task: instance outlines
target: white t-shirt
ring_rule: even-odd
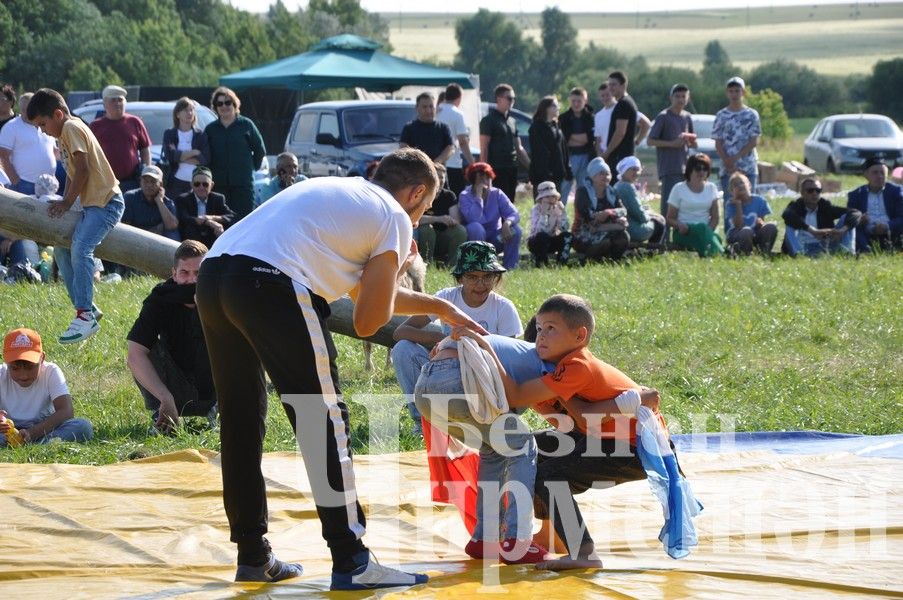
[[[490,292],[485,302],[477,308],[467,305],[464,300],[461,285],[440,290],[434,296],[448,301],[456,306],[490,333],[510,337],[518,337],[524,332],[517,309],[510,300],[494,292]],[[434,321],[438,317],[431,315]]]
[[[706,182],[702,191],[698,193],[693,192],[684,180],[673,187],[667,202],[679,210],[678,221],[686,224],[707,223],[711,220],[710,210],[713,202],[717,200],[717,189],[714,183]]]
[[[38,128],[22,120],[21,116],[17,116],[6,124],[0,132],[0,147],[11,151],[10,158],[13,166],[21,179],[31,183],[35,183],[41,174],[54,174],[56,169],[56,159],[54,153],[55,142],[53,138],[45,134]]]
[[[446,167],[459,169],[463,167],[463,160],[458,135],[469,135],[470,131],[466,124],[463,112],[452,104],[446,103],[441,103],[436,115],[436,121],[446,124],[450,130],[455,150],[451,156],[446,162]]]
[[[181,153],[191,151],[194,132],[193,130],[183,131],[179,129],[177,131],[178,139],[177,150]],[[197,165],[185,162],[180,162],[177,170],[175,174],[175,178],[182,181],[190,182],[192,179],[193,172]]]
[[[206,259],[224,255],[243,255],[255,258],[270,264],[330,303],[347,293],[358,284],[363,268],[370,259],[388,251],[396,252],[399,270],[410,249],[413,233],[411,220],[393,196],[386,190],[362,178],[321,177],[308,180],[302,185],[291,186],[275,196],[228,229],[216,240]]]
[[[606,151],[608,141],[611,117],[616,104],[614,104],[610,107],[604,107],[595,113],[594,120],[594,134],[595,138],[600,140],[600,147],[602,151]]]
[[[0,367],[0,409],[5,410],[11,419],[17,422],[29,422],[43,419],[55,412],[52,401],[61,396],[70,394],[60,367],[53,363],[45,361],[40,368],[38,376],[34,382],[28,387],[24,388],[12,380],[9,374],[9,367],[5,362]]]

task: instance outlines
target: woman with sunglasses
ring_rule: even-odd
[[[176,103],[173,109],[173,128],[163,131],[162,153],[169,168],[165,186],[168,197],[173,198],[192,190],[192,175],[196,167],[209,165],[210,159],[210,151],[207,136],[197,125],[197,116],[196,103],[188,97],[181,97]]]
[[[230,205],[235,212],[236,219],[241,219],[253,210],[253,174],[260,166],[266,155],[264,143],[260,132],[252,121],[240,115],[240,101],[236,93],[227,87],[219,86],[211,95],[211,107],[219,118],[204,129],[209,141],[211,157],[210,167],[220,192],[225,195]]]
[[[213,243],[235,220],[234,213],[226,202],[225,196],[220,193],[212,192],[214,183],[210,169],[202,166],[194,169],[191,183],[192,191],[181,195],[176,198],[176,206],[179,223],[179,233],[182,241],[189,240],[199,241],[209,248]]]
[[[483,241],[468,241],[459,246],[455,265],[451,273],[457,285],[437,291],[436,296],[451,302],[490,333],[511,337],[518,337],[524,332],[517,309],[512,302],[495,291],[499,285],[506,270],[499,262],[493,245]],[[414,422],[414,433],[421,433],[420,415],[414,404],[413,393],[422,366],[430,361],[428,350],[446,336],[448,332],[425,327],[434,320],[432,316],[418,315],[405,320],[394,332],[394,338],[398,343],[391,349],[391,357],[401,389],[408,403],[408,409]]]
[[[704,154],[697,154],[690,157],[687,162],[684,175],[685,180],[674,186],[668,200],[667,224],[674,230],[673,242],[678,248],[696,251],[702,257],[712,256],[725,252],[721,239],[715,231],[720,219],[717,186],[708,180],[711,170],[711,160]]]

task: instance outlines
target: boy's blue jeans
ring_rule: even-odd
[[[429,362],[429,353],[427,349],[419,344],[408,340],[399,340],[390,351],[390,355],[400,388],[406,399],[408,410],[415,423],[420,423],[420,414],[414,402],[412,395],[423,365]]]
[[[530,539],[532,523],[531,501],[536,471],[536,445],[528,426],[514,412],[501,415],[491,424],[479,423],[474,419],[464,394],[459,360],[454,358],[428,362],[424,365],[414,391],[415,402],[422,415],[436,427],[453,437],[472,446],[480,442],[480,461],[476,524],[472,539],[485,540],[488,533],[494,541],[495,527],[485,525],[498,523],[500,539]],[[499,494],[500,487],[510,482],[511,486],[503,522],[500,517],[504,494]]]
[[[34,440],[32,443],[37,444],[47,444],[53,439],[58,439],[69,442],[83,442],[91,440],[93,436],[93,428],[90,420],[79,418],[74,418],[65,421],[56,428],[42,437]],[[29,428],[41,420],[15,422],[16,429],[22,430]],[[0,434],[0,448],[7,445],[5,434]]]
[[[77,310],[90,310],[93,304],[94,250],[119,221],[124,210],[124,202],[121,193],[112,197],[105,207],[85,207],[72,235],[71,248],[55,247],[54,257],[59,269],[59,273],[65,284],[71,301]]]

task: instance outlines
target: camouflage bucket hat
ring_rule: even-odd
[[[488,272],[501,273],[506,271],[497,258],[495,247],[491,243],[480,241],[470,241],[464,243],[459,246],[456,258],[456,262],[451,274],[454,276],[460,276],[467,272]]]

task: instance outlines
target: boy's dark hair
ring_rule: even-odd
[[[416,98],[415,104],[419,104],[421,100],[427,98],[434,102],[435,102],[435,97],[432,93],[428,91],[421,92]]]
[[[397,150],[387,155],[381,160],[371,180],[393,194],[408,186],[424,184],[431,193],[438,188],[438,177],[432,160],[423,152],[417,149],[408,147]]]
[[[497,85],[494,91],[494,98],[498,98],[508,93],[514,92],[512,86],[506,83],[502,83]]]
[[[669,96],[673,96],[676,92],[688,92],[690,91],[687,85],[679,83],[672,86]]]
[[[70,114],[68,107],[62,96],[55,90],[48,88],[41,88],[35,92],[28,104],[26,117],[30,121],[38,117],[52,117],[54,112],[59,109],[66,115]]]
[[[587,97],[587,90],[582,87],[574,87],[569,91],[569,96],[578,96]]]
[[[594,318],[591,306],[586,300],[578,296],[569,294],[558,294],[547,299],[539,308],[537,315],[545,313],[558,313],[569,328],[574,329],[582,326],[587,328],[587,340],[591,336],[594,329]]]
[[[177,268],[178,262],[181,260],[202,257],[208,252],[207,246],[200,242],[195,240],[184,240],[176,250],[174,256],[173,268]]]
[[[627,76],[621,71],[614,71],[609,74],[609,78],[618,81],[622,85],[626,85],[628,81]]]
[[[455,83],[451,83],[446,86],[445,92],[445,99],[447,102],[451,102],[461,98],[463,92],[462,88],[459,84]]]
[[[608,83],[606,82],[602,82],[597,89],[597,91],[607,90],[608,86]]]

